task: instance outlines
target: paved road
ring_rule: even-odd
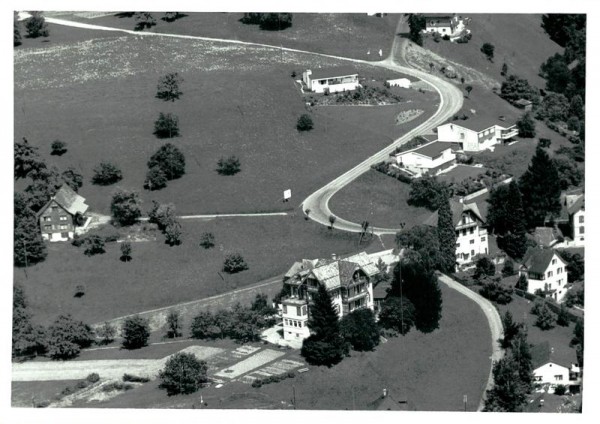
[[[477,303],[484,313],[490,326],[492,346],[492,350],[490,370],[488,382],[480,403],[478,410],[481,411],[484,405],[485,392],[493,386],[493,377],[492,370],[494,361],[497,361],[503,357],[504,353],[497,340],[503,337],[503,327],[499,313],[491,302],[447,276],[442,274],[438,280]]]

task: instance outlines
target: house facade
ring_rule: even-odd
[[[398,165],[405,168],[409,171],[418,176],[422,176],[426,174],[435,175],[456,163],[456,156],[448,143],[443,143],[436,140],[412,150],[398,153],[394,157]]]
[[[519,269],[519,274],[527,276],[528,284],[528,292],[534,294],[538,291],[542,291],[545,295],[550,297],[557,302],[562,302],[568,290],[568,277],[567,264],[554,249],[542,248],[530,248],[523,257],[522,264]]]
[[[318,70],[312,71],[307,69],[302,75],[302,79],[308,90],[317,93],[331,93],[356,90],[360,85],[358,79],[358,73],[352,67],[341,67],[337,68]]]
[[[85,199],[74,191],[67,185],[63,185],[44,207],[37,214],[43,240],[53,241],[65,241],[73,238],[75,230],[77,224],[76,219],[77,215],[83,216],[88,209]]]
[[[456,234],[456,262],[460,266],[468,265],[472,263],[477,255],[487,255],[489,252],[488,235],[483,218],[476,203],[465,203],[458,201],[450,200],[450,206]],[[425,225],[429,225],[437,227],[438,219],[438,210],[425,221]]]
[[[424,16],[426,26],[423,31],[427,33],[432,33],[436,32],[442,35],[451,35],[456,31],[459,24],[459,18],[455,15],[433,14]]]
[[[548,341],[531,347],[531,351],[534,379],[534,383],[544,386],[548,386],[549,392],[553,392],[557,385],[563,385],[570,388],[581,384],[581,370],[578,364],[574,363],[575,357],[569,352],[573,349],[564,349],[560,352],[551,347]]]
[[[332,302],[339,318],[348,314],[357,309],[366,308],[374,309],[373,292],[373,283],[376,276],[380,272],[370,256],[363,252],[343,259],[338,259],[335,255],[330,259],[324,259],[304,260],[294,263],[285,275],[283,281],[284,287],[290,294],[281,300],[284,340],[301,340],[309,336],[308,320],[313,297],[318,290],[319,285],[323,284],[332,298]]]
[[[478,152],[492,148],[496,145],[504,142],[508,142],[514,137],[518,135],[518,130],[515,125],[507,127],[501,126],[490,120],[475,117],[466,120],[460,121],[460,124],[455,122],[443,124],[437,128],[437,134],[440,142],[446,142],[459,143],[464,151],[469,152]]]

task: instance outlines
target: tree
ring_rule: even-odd
[[[480,49],[482,53],[484,53],[489,61],[493,61],[495,46],[490,43],[485,42]]]
[[[83,183],[83,177],[74,167],[69,167],[61,174],[61,178],[72,190],[76,192],[82,187]]]
[[[512,300],[513,288],[506,288],[500,285],[497,281],[486,278],[482,279],[482,286],[479,291],[479,294],[491,301],[501,305],[509,304]]]
[[[337,217],[334,215],[330,215],[328,218],[330,224],[329,228],[332,229],[333,229],[335,221],[337,220]]]
[[[506,100],[512,103],[520,99],[530,100],[536,106],[539,102],[540,95],[538,89],[530,85],[528,81],[515,75],[511,75],[502,82],[500,96]]]
[[[567,87],[573,84],[573,76],[569,68],[569,64],[563,55],[556,53],[545,61],[540,67],[540,75],[546,79],[545,89],[550,92],[563,93],[563,94],[567,91]]]
[[[420,207],[424,207],[432,211],[438,210],[442,202],[449,198],[449,190],[447,184],[438,180],[435,176],[425,176],[417,179],[413,179],[410,185],[409,197],[407,203],[412,206]]]
[[[554,314],[550,311],[549,307],[545,304],[539,309],[535,325],[542,330],[548,330],[554,328],[556,322],[556,318]]]
[[[167,338],[176,338],[182,336],[181,327],[182,329],[182,321],[181,314],[177,311],[170,311],[166,318],[167,332]]]
[[[371,351],[378,345],[380,340],[379,329],[375,320],[375,316],[372,310],[368,308],[362,308],[351,312],[350,314],[344,316],[340,321],[340,333],[346,342],[350,343],[355,351]]]
[[[166,187],[168,180],[165,174],[161,168],[157,164],[149,169],[146,175],[146,179],[144,183],[144,188],[150,190],[159,190]]]
[[[568,326],[570,322],[570,317],[567,309],[564,303],[562,303],[556,321],[557,325],[564,327]]]
[[[422,32],[426,27],[426,21],[425,17],[421,14],[408,14],[409,34],[409,39],[419,46],[423,46],[423,39]]]
[[[585,268],[584,257],[577,253],[572,253],[567,250],[560,250],[560,255],[567,263],[566,269],[568,273],[568,282],[574,282],[579,281],[584,279],[585,273]]]
[[[150,334],[148,320],[137,315],[126,318],[123,324],[122,330],[123,342],[123,347],[127,349],[138,349],[147,345],[147,342]]]
[[[179,121],[177,116],[173,114],[169,113],[164,114],[163,112],[159,113],[159,118],[155,122],[154,129],[154,134],[159,138],[171,138],[179,136],[179,127],[178,125]]]
[[[101,254],[105,253],[105,239],[98,235],[90,235],[85,238],[85,247],[84,254],[87,256],[92,256],[97,254]]]
[[[519,333],[521,326],[513,321],[513,317],[510,311],[506,311],[502,318],[503,332],[503,337],[500,342],[502,348],[506,349],[510,347],[514,338]]]
[[[107,320],[102,326],[97,329],[96,333],[101,339],[101,344],[107,345],[113,342],[116,334],[116,330],[114,326],[112,326]]]
[[[535,122],[530,112],[526,112],[516,123],[517,128],[519,132],[518,135],[525,138],[532,138],[536,136]]]
[[[522,195],[523,209],[527,228],[531,229],[543,225],[547,215],[554,216],[558,216],[561,210],[560,197],[561,190],[557,171],[553,163],[545,150],[538,146],[527,170],[521,177],[519,181],[519,188]]]
[[[542,17],[542,22],[541,26],[551,39],[562,47],[566,46],[571,36],[570,32],[574,30],[581,30],[585,28],[586,22],[586,14],[544,14]]]
[[[576,349],[577,358],[579,366],[583,367],[584,365],[583,361],[584,361],[583,353],[584,345],[584,322],[582,318],[578,318],[575,324],[573,333],[573,337],[570,343],[570,346]]]
[[[268,302],[268,295],[261,293],[257,293],[251,305],[251,310],[256,312],[262,315],[272,315],[278,312],[277,310],[271,306]]]
[[[157,165],[164,173],[167,179],[171,180],[179,178],[185,174],[185,157],[181,151],[171,143],[166,143],[157,150],[151,157],[148,163],[148,167],[151,169]]]
[[[259,26],[261,30],[269,30],[271,31],[282,30],[292,26],[292,22],[293,16],[291,13],[263,13],[260,20]]]
[[[489,205],[487,217],[487,222],[489,226],[498,237],[498,246],[505,251],[511,257],[516,258],[520,258],[525,254],[527,247],[526,226],[521,193],[516,182],[512,181],[509,185],[503,184],[496,187],[491,190],[488,200]]]
[[[56,140],[52,142],[51,147],[51,155],[62,156],[63,154],[67,152],[67,145],[66,143],[59,140]]]
[[[164,76],[160,78],[157,87],[157,92],[156,97],[163,100],[174,102],[177,98],[178,100],[183,93],[178,86],[183,82],[183,78],[176,72],[173,73],[169,73]]]
[[[44,17],[37,11],[31,12],[31,17],[25,21],[25,27],[27,31],[27,36],[28,38],[49,37],[49,31]]]
[[[533,390],[534,380],[532,358],[530,349],[530,345],[527,339],[527,332],[525,326],[520,326],[517,333],[512,340],[510,348],[518,369],[520,384],[521,382],[521,390],[522,390],[529,394]]]
[[[228,255],[225,260],[223,266],[223,271],[231,274],[240,272],[248,269],[248,266],[241,254],[237,253],[233,253]]]
[[[299,118],[296,126],[298,131],[305,132],[303,131],[308,131],[313,129],[314,125],[312,118],[307,114],[302,114]]]
[[[453,221],[449,200],[441,202],[438,211],[438,221],[437,228],[440,252],[439,255],[440,261],[439,265],[442,272],[454,272],[456,265],[456,238],[457,238]]]
[[[69,315],[60,315],[57,319],[48,329],[47,346],[47,353],[53,359],[70,359],[79,355],[81,349],[90,346],[94,340],[94,333],[90,326],[80,321],[76,321]]]
[[[468,86],[465,86],[465,90],[467,93],[467,97],[469,97],[471,92],[473,89],[474,88],[470,85],[466,85]]]
[[[122,242],[120,248],[121,253],[120,260],[124,262],[128,262],[132,259],[131,255],[132,251],[132,247],[130,242]]]
[[[175,211],[175,207],[172,203],[166,204],[161,204],[153,200],[153,205],[152,209],[148,212],[149,218],[149,223],[156,223],[158,227],[161,231],[165,230],[169,224],[176,220]]]
[[[143,30],[146,28],[150,28],[156,25],[156,21],[152,14],[148,12],[135,12],[136,25],[134,30],[139,31]]]
[[[383,328],[395,331],[403,335],[407,334],[414,325],[415,317],[415,306],[405,297],[401,298],[396,296],[389,296],[384,302],[380,311],[378,324]]]
[[[27,302],[23,287],[18,283],[13,284],[13,305],[12,338],[12,357],[30,356],[44,353],[45,349],[45,332],[44,328],[38,325],[34,325],[31,320],[31,315],[27,309]]]
[[[408,230],[404,230],[396,235],[396,242],[399,248],[404,247],[410,249],[407,255],[412,251],[418,254],[415,259],[421,262],[426,269],[436,269],[440,267],[441,258],[440,257],[439,237],[436,228],[428,225],[419,225]],[[394,272],[399,272],[396,268]]]
[[[503,63],[501,71],[501,75],[503,76],[507,76],[508,74],[508,65],[505,63]]]
[[[181,226],[179,222],[173,219],[164,229],[165,241],[169,246],[180,245],[182,242],[182,235]]]
[[[201,235],[199,244],[206,249],[213,247],[214,247],[215,243],[214,242],[214,236],[211,232],[206,232]]]
[[[15,209],[14,226],[14,241],[13,245],[14,251],[14,264],[19,267],[28,266],[43,261],[47,255],[47,249],[40,232],[38,221],[32,210],[27,207],[19,211]]]
[[[92,183],[98,185],[110,185],[115,183],[119,181],[123,178],[121,170],[114,164],[109,162],[102,162],[94,168],[94,175],[92,178]]]
[[[520,380],[519,368],[512,353],[509,352],[505,357],[494,363],[492,375],[493,373],[494,386],[486,392],[486,396],[484,408],[484,412],[517,412],[522,411],[527,402],[527,394],[526,389]]]
[[[572,187],[579,187],[583,185],[584,179],[584,172],[572,160],[560,156],[552,158],[552,160],[557,170],[559,177],[561,190],[566,190]]]
[[[112,196],[111,207],[112,219],[122,226],[128,226],[136,223],[141,214],[141,200],[138,193],[134,191],[127,191],[119,188]]]
[[[14,13],[14,47],[16,47],[22,44],[22,37],[20,31],[20,25],[19,25],[17,13]]]
[[[29,144],[26,138],[23,138],[23,142],[16,142],[14,145],[14,178],[17,180],[34,174],[38,174],[41,170],[46,169],[46,165],[39,155],[38,148]]]
[[[178,19],[182,17],[186,16],[186,15],[179,12],[165,12],[163,17],[160,19],[166,22],[173,22]]]
[[[510,258],[506,258],[503,267],[501,271],[503,277],[509,277],[515,275],[514,263]]]
[[[167,361],[164,369],[159,372],[159,376],[161,382],[159,387],[166,390],[169,396],[179,394],[188,394],[196,392],[204,383],[208,382],[207,373],[208,368],[205,361],[198,360],[194,354],[190,353],[179,352],[170,357]]]
[[[241,171],[240,161],[235,155],[231,155],[226,159],[222,157],[218,160],[217,172],[222,175],[232,175],[236,174]]]
[[[495,265],[489,257],[485,256],[480,256],[476,262],[476,267],[474,273],[474,278],[479,280],[487,276],[494,276],[496,271],[495,269]]]
[[[565,95],[559,93],[549,92],[543,99],[536,113],[536,118],[544,120],[548,120],[552,122],[560,122],[564,121],[568,118],[569,110],[569,101]]]
[[[574,95],[571,100],[569,106],[568,115],[577,117],[581,120],[585,120],[585,105],[581,95]]]

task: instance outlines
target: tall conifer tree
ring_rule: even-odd
[[[437,227],[440,252],[440,263],[439,265],[442,272],[454,272],[456,261],[456,238],[455,227],[453,223],[452,213],[450,207],[449,200],[447,199],[441,202],[438,212],[438,223]]]
[[[508,191],[507,205],[506,209],[510,212],[506,217],[506,221],[507,233],[502,237],[498,239],[498,246],[505,251],[510,257],[518,259],[522,258],[527,249],[526,226],[522,197],[517,182],[513,181],[509,184]]]

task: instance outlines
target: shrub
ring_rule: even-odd
[[[308,131],[313,129],[314,125],[312,118],[307,114],[302,114],[304,115],[301,115],[297,122],[297,130],[302,132],[304,131]]]
[[[146,28],[150,28],[156,25],[156,21],[152,14],[148,12],[137,12],[135,14],[136,24],[133,30],[140,31]]]
[[[165,114],[161,112],[158,119],[155,122],[154,129],[154,134],[159,138],[171,138],[179,136],[178,116],[170,113]]]
[[[102,162],[94,168],[94,175],[92,179],[92,183],[98,185],[110,185],[116,183],[122,179],[122,171],[113,164],[109,162]]]
[[[147,345],[147,342],[150,334],[148,320],[136,315],[137,316],[130,317],[125,320],[122,330],[123,340],[123,347],[127,349],[138,349]]]
[[[26,20],[25,25],[27,32],[27,36],[28,38],[49,37],[49,31],[45,19],[40,12],[33,11],[30,18]]]
[[[175,353],[166,363],[164,369],[159,372],[159,378],[161,379],[160,388],[166,389],[169,396],[177,394],[187,394],[195,392],[201,387],[203,383],[207,382],[207,367],[206,362],[198,360],[193,354],[185,353]]]
[[[80,298],[85,295],[85,286],[83,285],[77,285],[75,291],[74,297],[79,298]]]
[[[513,261],[507,258],[504,263],[504,265],[502,269],[502,275],[503,277],[507,277],[515,275],[515,272],[514,265]]]
[[[144,182],[144,188],[151,191],[155,190],[159,190],[166,187],[168,180],[163,170],[157,165],[150,168],[146,175],[146,178]]]
[[[234,253],[227,256],[224,262],[223,267],[223,271],[231,274],[240,272],[248,269],[248,266],[243,257],[238,253]]]
[[[79,381],[76,385],[75,387],[78,389],[82,389],[88,387],[89,383],[86,381]]]
[[[164,173],[168,181],[179,178],[185,174],[185,157],[181,151],[171,143],[167,143],[160,148],[153,154],[148,163],[148,167],[151,169],[157,165]]]
[[[444,36],[442,38],[443,40],[448,41],[450,40],[450,36],[448,34],[444,34]]]
[[[122,377],[123,382],[134,382],[145,383],[151,380],[147,377],[142,377],[129,374],[125,373]]]
[[[537,318],[535,322],[535,325],[542,330],[548,330],[554,328],[556,321],[555,315],[551,312],[549,307],[544,303],[539,309],[537,314]]]
[[[558,384],[554,389],[554,394],[560,396],[562,396],[566,394],[567,388],[566,386],[562,384]]]
[[[101,338],[101,344],[109,344],[113,342],[116,334],[116,330],[109,322],[105,322],[97,331],[97,335]]]
[[[215,246],[214,240],[214,236],[211,232],[206,232],[201,235],[199,244],[206,249],[208,249]]]
[[[110,392],[118,390],[129,390],[134,388],[134,386],[130,384],[124,384],[120,382],[113,382],[102,386],[102,391],[106,392]]]
[[[67,144],[59,140],[56,140],[52,142],[51,147],[51,155],[55,155],[60,156],[67,152]]]
[[[90,373],[86,378],[86,380],[90,383],[95,383],[99,381],[100,379],[99,374],[97,373]]]
[[[141,201],[137,192],[133,191],[119,190],[118,190],[113,194],[111,204],[111,211],[113,219],[121,225],[126,226],[134,224],[141,215]]]
[[[240,172],[241,168],[239,159],[236,156],[232,155],[225,159],[222,157],[218,160],[217,172],[222,175],[233,175]]]
[[[544,148],[549,148],[551,144],[551,139],[547,138],[539,138],[539,145]]]
[[[101,254],[105,253],[105,242],[103,238],[97,235],[90,235],[85,238],[85,247],[84,254],[87,256],[92,256],[97,254]]]
[[[502,305],[509,304],[512,300],[512,296],[513,290],[510,288],[505,288],[501,286],[501,285],[494,281],[490,281],[483,284],[483,287],[479,289],[479,294],[491,301]]]

